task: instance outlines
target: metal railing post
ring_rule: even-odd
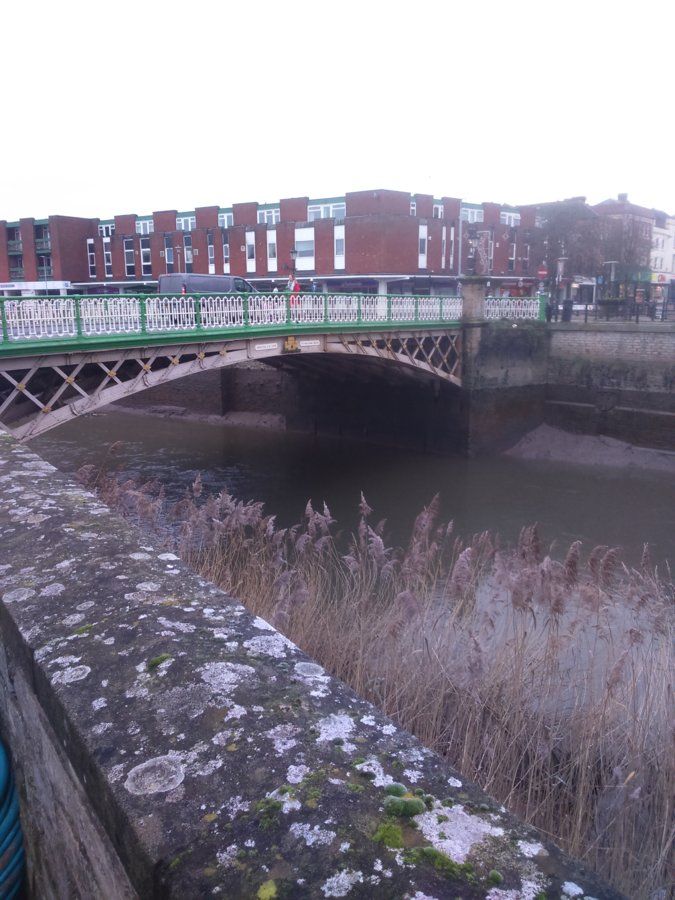
[[[327,325],[329,320],[328,315],[328,294],[324,293],[323,305],[324,307],[324,324]]]
[[[76,327],[76,331],[78,338],[82,338],[83,334],[81,314],[81,297],[79,296],[74,297],[75,321]]]
[[[7,322],[6,315],[5,302],[5,298],[0,298],[0,314],[2,330],[2,340],[4,344],[9,341],[9,335]]]
[[[357,297],[357,324],[362,325],[362,309],[361,296],[360,293]]]
[[[292,324],[291,319],[291,297],[289,292],[286,292],[285,295],[286,317],[286,323],[289,327]]]
[[[387,309],[387,323],[391,324],[393,322],[392,315],[392,297],[388,294],[386,299]]]
[[[419,321],[419,298],[420,297],[416,296],[414,302],[414,321],[416,325]]]
[[[147,297],[138,297],[139,307],[140,322],[141,330],[141,334],[147,334]]]
[[[195,306],[195,326],[196,330],[201,330],[201,306],[202,298],[198,296],[194,298]]]
[[[249,299],[247,293],[242,296],[242,303],[243,319],[244,327],[248,328],[250,323],[249,310]]]

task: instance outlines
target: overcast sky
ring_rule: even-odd
[[[17,2],[2,5],[3,104],[0,149],[0,220],[60,213],[104,218],[119,213],[274,200],[290,196],[327,197],[358,189],[384,188],[517,204],[584,195],[593,203],[625,191],[634,202],[675,213],[673,67],[674,1],[514,0],[447,0],[443,2],[255,0],[169,2]]]

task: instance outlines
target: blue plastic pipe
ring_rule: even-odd
[[[4,746],[0,742],[0,900],[11,900],[18,895],[23,883],[25,863],[25,858],[19,812],[19,802],[11,770],[11,764]]]

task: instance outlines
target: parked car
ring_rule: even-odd
[[[159,279],[158,292],[162,294],[213,294],[236,293],[258,293],[256,289],[251,283],[240,277],[228,275],[215,275],[183,273],[161,275]]]

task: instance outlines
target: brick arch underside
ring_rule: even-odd
[[[382,365],[403,367],[413,374],[425,374],[461,386],[459,334],[450,332],[407,332],[401,334],[276,337],[191,344],[173,344],[155,348],[113,350],[26,359],[3,360],[0,365],[0,424],[22,441],[26,441],[81,415],[85,415],[111,403],[180,378],[253,360],[264,361],[276,358],[280,361],[328,355],[378,362]]]

